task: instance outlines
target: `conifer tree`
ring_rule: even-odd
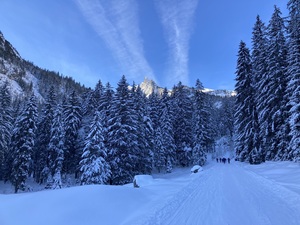
[[[172,93],[172,97],[174,105],[174,113],[175,111],[173,124],[174,132],[174,136],[176,147],[176,154],[178,163],[182,166],[188,166],[191,162],[191,158],[192,136],[192,103],[189,90],[183,86],[180,81],[177,86],[174,87]]]
[[[32,171],[31,165],[32,161],[34,142],[36,127],[37,109],[35,97],[32,93],[32,95],[28,101],[25,108],[20,116],[17,120],[13,134],[12,141],[13,160],[12,165],[11,183],[13,184],[15,189],[15,194],[20,190],[25,190],[26,186],[26,180],[29,176]]]
[[[159,118],[160,118],[159,126],[160,126],[162,138],[162,148],[164,152],[165,164],[164,164],[166,172],[170,173],[171,172],[172,172],[173,167],[176,162],[176,148],[174,136],[174,127],[172,119],[173,117],[174,111],[173,111],[170,97],[168,96],[168,92],[166,88],[165,87],[161,100],[161,106]],[[189,155],[185,157],[187,158],[191,157]],[[187,164],[191,162],[186,162]]]
[[[286,61],[287,51],[285,39],[285,27],[283,17],[282,19],[280,10],[275,6],[274,12],[270,21],[268,28],[268,36],[269,42],[267,50],[268,56],[267,60],[268,68],[267,73],[268,79],[268,83],[264,91],[266,98],[260,100],[264,106],[265,112],[261,113],[266,121],[268,121],[269,131],[268,135],[270,140],[270,144],[268,147],[266,154],[266,160],[274,160],[276,155],[279,160],[282,156],[281,150],[287,148],[287,138],[284,131],[284,124],[287,119],[285,115],[287,114],[286,104],[285,97],[284,99],[287,84],[286,77]]]
[[[80,154],[78,151],[78,131],[80,127],[82,116],[81,106],[79,100],[75,91],[73,91],[70,96],[69,98],[63,107],[63,114],[65,139],[64,146],[65,146],[64,153],[64,171],[67,173],[73,173],[77,174],[78,170],[77,171],[77,166],[79,162],[80,158]]]
[[[136,172],[143,174],[150,174],[152,170],[152,156],[151,158],[152,153],[151,151],[153,147],[151,139],[153,135],[153,131],[152,122],[148,114],[147,105],[147,99],[145,95],[142,91],[140,87],[135,88],[134,84],[131,93],[132,93],[133,105],[133,111],[136,115],[137,121],[137,128],[136,135],[137,139],[135,144],[136,148],[135,152],[137,153]]]
[[[132,181],[134,175],[136,175],[135,167],[135,163],[137,159],[137,155],[135,153],[136,148],[135,147],[133,141],[137,140],[136,134],[137,128],[137,121],[136,114],[132,112],[133,106],[128,87],[129,86],[124,75],[120,80],[117,89],[115,95],[114,95],[110,112],[110,117],[108,120],[108,134],[109,162],[112,172],[112,176],[110,182],[112,184],[124,184]]]
[[[205,150],[207,146],[206,145],[206,141],[205,141],[208,134],[207,126],[209,126],[207,119],[208,114],[205,103],[205,95],[203,92],[203,88],[202,84],[198,78],[196,82],[196,87],[194,93],[194,99],[193,120],[193,153],[192,151],[193,159],[193,163],[202,166],[205,164],[206,158]]]
[[[258,15],[254,26],[252,34],[252,52],[251,54],[253,83],[255,91],[255,95],[254,99],[258,114],[259,133],[258,140],[261,146],[260,148],[265,149],[269,147],[270,141],[270,137],[268,136],[271,133],[270,128],[270,121],[267,120],[267,112],[265,102],[262,100],[266,99],[266,95],[265,91],[268,87],[269,83],[269,78],[267,75],[268,68],[267,61],[267,51],[268,45],[267,32],[266,34],[267,29],[265,25]]]
[[[287,64],[288,62],[287,71],[288,82],[287,91],[287,96],[289,100],[288,105],[289,113],[290,137],[289,152],[287,155],[287,159],[291,160],[300,161],[300,154],[299,150],[300,142],[300,131],[299,126],[300,122],[300,101],[299,97],[300,87],[300,0],[290,0],[288,3],[289,16],[288,33],[288,49]]]
[[[107,145],[108,137],[107,131],[108,125],[108,121],[110,117],[111,113],[112,102],[113,100],[114,92],[109,82],[105,86],[104,91],[100,98],[99,107],[98,109],[100,113],[103,113],[103,122],[102,120],[103,130],[104,142],[105,146],[109,146]]]
[[[48,155],[49,167],[51,175],[52,189],[62,188],[62,173],[64,157],[64,133],[62,117],[62,109],[60,105],[58,105],[55,110],[53,119],[52,120],[50,136],[50,141],[47,147]]]
[[[35,167],[35,180],[40,184],[44,183],[47,179],[49,174],[49,170],[50,166],[49,166],[47,146],[49,145],[51,132],[51,125],[53,121],[54,114],[56,101],[56,96],[53,85],[51,86],[43,108],[39,123],[37,125],[37,129],[35,149],[34,153]]]
[[[10,94],[8,90],[8,84],[6,81],[0,88],[0,179],[1,181],[4,177],[5,171],[5,164],[8,159],[9,150],[9,146],[11,138],[13,126],[12,125],[13,121],[12,112],[12,107]]]
[[[85,144],[81,158],[80,165],[80,171],[82,172],[81,177],[81,185],[92,184],[106,184],[110,176],[110,168],[106,160],[107,158],[107,150],[104,144],[103,129],[102,123],[103,119],[103,112],[96,111],[94,118],[92,122],[88,136],[86,137]]]
[[[261,154],[261,150],[259,146],[257,124],[258,126],[256,107],[255,109],[254,98],[252,70],[250,55],[249,49],[247,48],[245,43],[241,41],[239,48],[237,65],[236,76],[236,90],[237,94],[236,99],[235,127],[236,134],[235,149],[237,157],[240,161],[249,161],[252,163],[259,163],[263,160]]]

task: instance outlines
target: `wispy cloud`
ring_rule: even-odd
[[[76,0],[78,7],[88,22],[103,40],[116,59],[123,72],[128,78],[139,79],[146,76],[155,80],[154,74],[145,57],[139,27],[138,9],[136,0]]]
[[[169,57],[169,64],[170,68],[168,72],[168,77],[169,81],[174,82],[182,81],[184,84],[188,84],[189,80],[188,78],[189,74],[188,66],[189,54],[188,56],[189,48],[189,41],[192,31],[193,20],[193,16],[196,10],[198,4],[198,0],[157,0],[156,5],[162,22],[165,32],[166,39],[169,47],[170,56]]]

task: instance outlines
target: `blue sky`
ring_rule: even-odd
[[[193,87],[198,77],[207,88],[220,89],[234,89],[234,84],[236,61],[236,57],[240,40],[244,40],[250,48],[252,28],[256,19],[256,15],[260,15],[264,22],[268,23],[275,5],[282,9],[283,15],[287,15],[286,5],[287,1],[277,0],[229,0],[223,1],[209,0],[62,0],[43,1],[39,0],[0,0],[0,30],[19,52],[23,58],[33,62],[40,67],[59,72],[64,75],[70,76],[87,86],[93,87],[100,78],[103,83],[110,82],[114,87],[124,73],[129,82],[141,83],[145,77],[152,78],[161,86],[170,88],[179,81]]]

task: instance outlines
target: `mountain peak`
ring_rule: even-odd
[[[153,93],[160,94],[162,94],[164,90],[164,88],[160,87],[152,80],[146,77],[145,77],[143,82],[139,85],[140,87],[147,97]],[[217,90],[206,88],[204,88],[203,92],[208,94],[223,97],[227,97],[234,96],[236,95],[235,91],[227,90]],[[187,87],[185,88],[192,89],[191,87]]]

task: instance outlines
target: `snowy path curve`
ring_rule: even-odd
[[[245,169],[237,164],[217,164],[204,172],[179,192],[170,200],[168,200],[164,206],[157,208],[153,214],[140,224],[185,225],[192,225],[197,224],[206,225],[238,225],[242,224],[247,225],[283,225],[287,224],[292,225],[300,225],[300,198],[299,194],[287,189],[279,184],[265,178]]]

